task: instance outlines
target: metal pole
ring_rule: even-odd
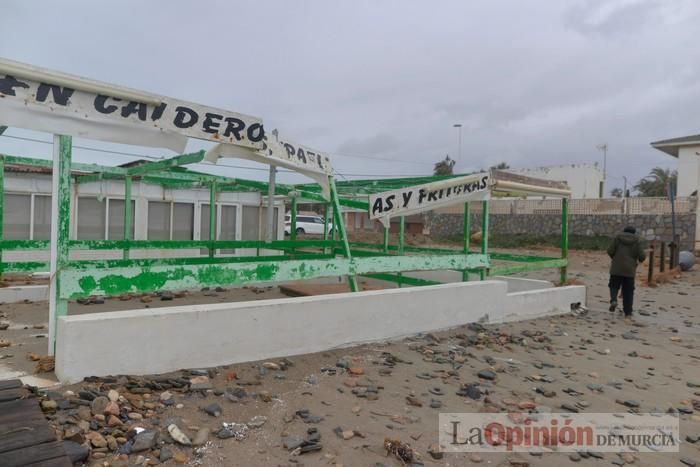
[[[4,156],[0,154],[0,241],[4,240],[3,239],[4,205]],[[2,257],[2,249],[0,246],[0,279],[2,276],[4,263]],[[0,127],[0,135],[4,130],[8,127]]]
[[[388,254],[389,248],[389,227],[387,227],[383,226],[383,240],[384,252]]]
[[[49,346],[48,351],[49,355],[54,355],[56,346],[56,335],[57,319],[67,314],[67,300],[60,298],[61,270],[68,261],[70,225],[70,213],[72,140],[71,136],[55,135],[53,146],[52,197],[51,230],[50,253],[51,253],[50,268],[49,315]]]
[[[290,241],[296,241],[297,216],[297,198],[295,195],[291,200],[291,204],[290,209],[291,213],[290,232]],[[296,250],[292,247],[292,253]]]
[[[398,243],[397,254],[402,257],[404,253],[405,231],[405,216],[400,216],[399,231]],[[402,281],[403,275],[400,271],[398,274],[398,285],[400,289],[402,286]]]
[[[486,256],[488,252],[489,218],[489,201],[485,199],[482,203],[482,223],[481,254]],[[488,272],[486,268],[480,269],[480,280],[485,280]]]
[[[666,249],[665,242],[661,241],[660,244],[659,265],[659,271],[664,273],[665,269],[665,262],[666,260],[665,255]]]
[[[126,242],[132,240],[131,236],[132,216],[131,202],[132,180],[132,176],[127,176],[125,177],[124,218],[124,227],[123,238]],[[130,247],[128,245],[123,250],[123,259],[129,259],[130,253]]]
[[[562,198],[561,208],[562,212],[561,217],[561,239],[560,243],[561,249],[561,258],[567,260],[567,265],[561,267],[560,272],[560,281],[561,285],[565,284],[568,278],[568,251],[569,245],[568,232],[569,228],[568,203],[568,198]]]
[[[214,243],[216,239],[217,220],[216,217],[217,210],[216,207],[216,202],[217,186],[216,181],[212,181],[210,184],[209,214],[209,246],[208,253],[210,258],[213,258],[215,256],[215,252]]]
[[[266,241],[271,243],[275,237],[276,239],[276,233],[273,233],[274,221],[274,201],[275,187],[276,171],[276,167],[271,165],[269,171],[268,193],[267,200],[267,222]]]
[[[323,240],[326,241],[328,240],[328,235],[329,213],[329,203],[324,203],[324,223],[323,236]],[[325,246],[324,246],[323,250],[324,254],[328,251],[327,250]]]
[[[334,179],[333,177],[329,177],[331,200],[333,204],[334,224],[334,231],[337,231],[340,237],[343,247],[345,257],[350,261],[352,260],[351,252],[340,208],[338,196]],[[349,275],[348,279],[350,286],[351,292],[358,292],[358,287],[356,277],[353,275]]]
[[[470,240],[470,203],[466,202],[464,205],[463,235],[463,252],[466,256],[469,254]],[[462,270],[462,281],[469,281],[469,273],[467,269]]]

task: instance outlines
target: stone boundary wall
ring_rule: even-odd
[[[647,240],[657,240],[670,241],[672,236],[671,214],[636,215],[572,214],[569,219],[569,235],[596,236],[605,236],[612,237],[623,230],[626,225],[634,225],[641,236]],[[491,214],[489,228],[492,234],[525,234],[546,236],[559,234],[561,227],[561,216],[557,214]],[[463,216],[459,214],[440,214],[432,212],[426,215],[426,233],[436,239],[461,236],[463,229]],[[676,228],[681,240],[681,248],[692,250],[694,246],[696,213],[682,213],[676,216],[677,224]],[[472,213],[471,218],[472,232],[479,230],[481,223],[481,213]]]

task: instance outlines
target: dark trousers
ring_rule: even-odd
[[[609,285],[611,302],[617,302],[617,299],[620,289],[622,289],[623,303],[623,309],[626,316],[630,316],[633,310],[633,306],[635,283],[635,277],[627,277],[615,275],[610,275]]]

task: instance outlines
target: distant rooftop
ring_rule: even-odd
[[[674,157],[678,157],[679,148],[682,146],[700,145],[700,134],[687,136],[656,141],[651,143],[651,146]]]

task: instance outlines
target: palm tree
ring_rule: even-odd
[[[651,170],[650,174],[640,180],[634,187],[641,197],[663,197],[667,195],[669,182],[675,185],[677,178],[677,171],[673,171],[669,169],[665,169],[660,167],[656,167]]]
[[[449,157],[449,155],[446,155],[445,159],[435,163],[434,168],[434,175],[452,175],[454,166],[456,162]]]

